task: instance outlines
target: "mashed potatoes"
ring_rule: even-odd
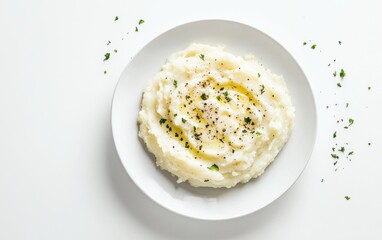
[[[273,161],[288,139],[293,126],[294,110],[286,85],[282,77],[273,74],[256,61],[253,56],[238,57],[226,52],[221,48],[198,44],[193,44],[186,49],[172,55],[160,71],[148,85],[144,92],[139,118],[140,128],[139,135],[147,145],[148,149],[154,154],[157,160],[157,165],[178,177],[178,182],[188,181],[192,186],[221,187],[233,188],[238,182],[246,183],[251,179],[260,176],[268,165]]]

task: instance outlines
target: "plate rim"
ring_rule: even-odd
[[[193,219],[208,221],[220,221],[231,220],[247,216],[267,207],[276,201],[290,190],[295,184],[305,170],[312,156],[317,140],[318,116],[316,98],[310,81],[299,63],[293,55],[278,41],[260,29],[249,24],[230,19],[216,18],[204,18],[199,20],[187,21],[170,27],[151,38],[136,51],[130,59],[122,71],[115,86],[112,97],[110,116],[110,121],[114,145],[120,160],[128,176],[140,191],[144,193],[144,195],[161,207],[177,215]],[[182,27],[186,25],[204,22],[211,22],[209,21],[224,22],[237,24],[257,31],[269,38],[282,48],[291,58],[294,61],[305,78],[312,98],[314,117],[314,127],[312,147],[305,163],[301,171],[291,185],[277,197],[265,205],[255,210],[230,216],[231,217],[223,217],[218,218],[214,217],[210,218],[202,217],[177,211],[169,207],[152,197],[142,189],[140,185],[132,178],[127,167],[121,157],[120,152],[115,139],[115,126],[113,118],[114,109],[115,104],[114,103],[117,90],[124,74],[127,70],[130,64],[143,49],[152,42],[160,37],[173,30]]]

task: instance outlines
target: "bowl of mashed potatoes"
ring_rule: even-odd
[[[240,183],[245,183],[252,179],[260,176],[268,165],[272,162],[285,144],[291,133],[293,125],[294,111],[286,84],[282,77],[274,74],[268,69],[257,61],[253,55],[248,55],[244,57],[236,56],[225,51],[220,47],[194,43],[185,49],[171,55],[167,61],[145,89],[138,118],[140,126],[139,136],[143,139],[150,151],[155,155],[157,165],[177,177],[177,183],[188,181],[192,186],[199,187],[230,188]]]
[[[316,111],[313,94],[305,74],[289,52],[276,41],[261,31],[244,24],[223,20],[204,20],[184,24],[169,30],[152,40],[139,51],[122,73],[114,94],[112,109],[112,130],[117,151],[123,165],[133,182],[150,198],[166,209],[187,217],[208,220],[232,219],[252,213],[266,206],[278,198],[290,188],[304,170],[314,146],[316,131]]]

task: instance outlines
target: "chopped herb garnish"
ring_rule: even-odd
[[[340,74],[341,79],[343,79],[346,75],[345,71],[343,70],[345,69],[341,69]]]
[[[107,45],[110,45],[111,43],[111,41],[109,39]]]
[[[103,73],[106,74],[107,72],[105,69]]]
[[[264,85],[260,85],[261,89],[260,90],[260,94],[263,94],[265,92],[264,88],[266,87]]]
[[[368,86],[368,90],[371,90],[371,88],[372,87]]]
[[[247,130],[243,129],[245,130],[242,130],[242,133],[247,133]]]
[[[333,74],[334,77],[338,76],[337,75],[337,71],[334,71]]]
[[[219,167],[215,164],[214,164],[209,167],[207,168],[210,170],[215,171],[219,171]]]
[[[304,47],[307,43],[305,42],[303,42]]]
[[[343,153],[345,152],[345,148],[343,147],[342,147],[337,151],[339,151]]]
[[[115,49],[114,48],[114,52],[117,53],[119,51]]]
[[[201,59],[204,61],[204,57],[206,57],[202,54],[200,54],[199,57]]]
[[[182,117],[182,122],[185,123],[187,122],[187,120],[183,118]]]
[[[228,96],[228,92],[226,91],[222,94],[226,97]]]
[[[346,103],[346,108],[348,108],[349,104],[350,103]]]
[[[144,23],[145,21],[141,19],[140,19],[138,24],[140,25]]]
[[[196,140],[200,140],[200,135],[201,137],[202,133],[199,134],[195,133],[194,135]]]
[[[336,138],[337,134],[336,136],[337,133],[336,130],[333,134],[333,138]]]
[[[204,93],[201,95],[201,99],[204,100],[206,100],[210,97]]]
[[[352,156],[354,152],[352,151],[348,153],[349,157],[351,154]]]
[[[354,120],[350,118],[349,117],[348,123],[349,121],[349,128],[354,122]]]
[[[117,15],[114,20],[115,21],[117,21],[119,18]]]
[[[178,114],[174,114],[174,117],[178,116],[176,115]]]
[[[221,96],[217,96],[217,98],[216,96],[217,100],[221,101],[219,100],[221,100]]]
[[[325,181],[323,180],[325,179],[321,179],[321,182]]]
[[[314,43],[311,47],[311,49],[315,49],[317,45],[315,44]]]
[[[369,141],[368,145],[371,146],[371,143]]]
[[[332,158],[337,159],[339,158],[338,155],[337,155],[333,153],[332,155],[331,153]]]
[[[347,200],[348,200],[352,199],[348,196],[343,197]]]
[[[338,88],[339,87],[341,87],[343,86],[339,83],[337,83]]]
[[[138,32],[138,28],[136,26],[135,28],[135,32]]]
[[[259,72],[258,75],[259,79],[261,76],[261,74]]]
[[[251,122],[251,118],[249,117],[245,117],[244,119],[245,123],[249,123],[248,124]]]
[[[338,41],[339,45],[343,44],[342,43],[342,41]]]
[[[110,53],[105,53],[104,58],[103,62],[104,61],[105,61],[109,59],[110,57]]]
[[[204,179],[204,182],[208,182],[209,180],[210,179],[206,179],[205,181]]]
[[[185,142],[185,148],[189,148],[189,143],[187,142]]]
[[[177,82],[178,84],[177,80],[174,80],[173,83],[174,87],[177,88]]]
[[[257,131],[256,132],[257,137],[258,136],[262,135],[263,134]]]
[[[163,118],[162,119],[161,118],[159,122],[161,126],[163,124],[168,120]]]

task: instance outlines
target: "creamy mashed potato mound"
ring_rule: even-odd
[[[144,91],[141,107],[138,119],[140,126],[139,135],[144,141],[149,149],[155,156],[157,165],[163,169],[178,177],[178,182],[188,181],[192,186],[219,187],[232,187],[239,183],[244,183],[261,175],[265,169],[275,158],[289,138],[293,126],[294,110],[286,85],[282,77],[274,74],[257,61],[254,56],[239,57],[225,51],[220,47],[198,44],[191,44],[188,48],[172,55]]]

